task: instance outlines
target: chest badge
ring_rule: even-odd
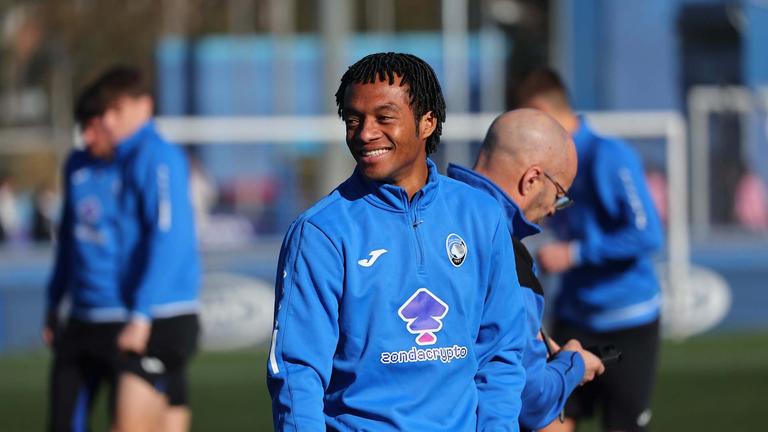
[[[467,247],[465,242],[459,235],[452,233],[446,237],[446,252],[453,266],[458,267],[462,265],[466,258],[467,254]]]

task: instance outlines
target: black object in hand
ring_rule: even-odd
[[[589,351],[599,358],[606,367],[611,364],[620,362],[622,358],[622,352],[613,345],[609,344],[607,345],[597,346],[595,345],[584,348]]]

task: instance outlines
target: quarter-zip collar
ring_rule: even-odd
[[[541,232],[541,228],[537,225],[527,220],[517,204],[500,188],[496,184],[486,177],[472,170],[454,164],[450,164],[446,172],[449,177],[467,184],[473,187],[484,191],[489,194],[497,200],[504,210],[507,217],[508,228],[514,237],[521,239]]]
[[[149,120],[142,125],[138,130],[118,143],[115,150],[116,157],[121,159],[132,153],[134,149],[138,147],[148,137],[156,134],[155,122],[153,120]]]
[[[360,173],[356,167],[353,176],[365,194],[364,199],[376,206],[386,210],[398,212],[408,212],[414,205],[419,209],[425,209],[434,199],[437,195],[439,187],[439,175],[436,165],[428,157],[426,161],[428,169],[428,175],[426,183],[422,188],[415,193],[412,201],[410,201],[406,190],[398,186],[390,184],[370,180]]]

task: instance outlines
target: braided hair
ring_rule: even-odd
[[[406,86],[410,99],[409,104],[414,114],[417,125],[423,115],[430,112],[435,116],[437,123],[435,130],[426,140],[426,153],[430,154],[436,150],[442,131],[442,124],[445,120],[445,102],[439,82],[433,69],[424,61],[418,57],[408,54],[388,52],[368,55],[349,67],[342,77],[340,85],[335,95],[339,117],[343,116],[344,107],[344,95],[348,86],[352,84],[366,84],[388,80],[390,86],[394,84],[396,75],[401,79],[400,86]]]

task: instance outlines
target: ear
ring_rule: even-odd
[[[430,110],[420,118],[419,123],[417,130],[419,138],[426,140],[435,131],[437,124],[437,119]]]
[[[537,165],[533,165],[525,170],[521,178],[519,186],[518,186],[520,195],[524,197],[528,196],[534,193],[536,189],[536,183],[540,181],[543,174],[543,169]]]

